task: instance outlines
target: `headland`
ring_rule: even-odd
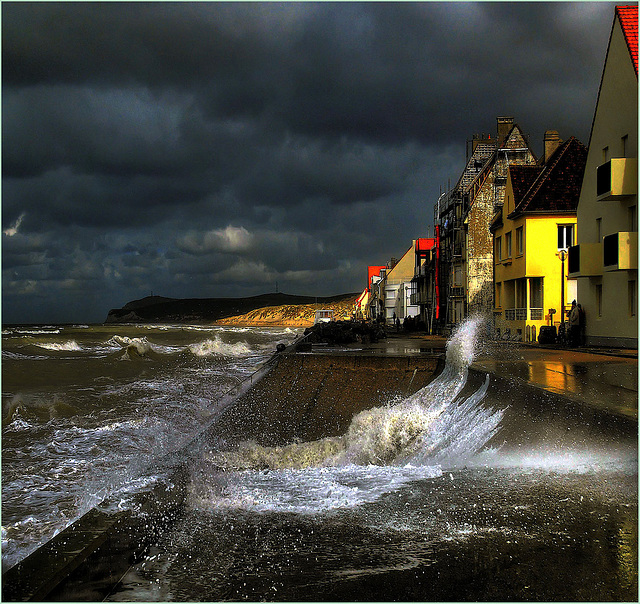
[[[352,293],[326,297],[302,296],[279,293],[270,293],[251,297],[235,298],[207,298],[179,299],[156,296],[150,296],[129,302],[121,308],[109,310],[105,323],[170,323],[243,325],[305,327],[313,324],[316,309],[332,309],[337,317],[350,314],[357,295]]]

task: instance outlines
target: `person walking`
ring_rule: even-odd
[[[569,315],[569,342],[571,346],[576,346],[579,344],[580,336],[580,324],[579,311],[576,300],[573,300],[571,309]]]

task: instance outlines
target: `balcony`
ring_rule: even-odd
[[[638,266],[637,258],[638,256],[638,241],[637,232],[618,232],[604,237],[603,242],[603,262],[605,271],[626,270],[637,270]]]
[[[585,277],[602,275],[603,271],[602,266],[602,243],[583,243],[569,248],[568,257],[568,276],[571,278]]]
[[[618,200],[630,196],[637,195],[637,158],[614,158],[609,161],[597,167],[596,182],[596,189],[597,201],[605,201]]]

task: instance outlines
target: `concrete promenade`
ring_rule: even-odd
[[[541,389],[596,409],[637,421],[638,417],[638,368],[637,349],[560,348],[505,342],[486,342],[481,345],[471,369],[492,374],[515,382],[522,381]],[[438,353],[444,353],[447,338],[414,333],[396,332],[390,329],[387,338],[376,343],[327,346],[313,345],[313,354],[409,356]]]

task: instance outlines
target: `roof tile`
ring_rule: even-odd
[[[636,74],[638,74],[638,5],[631,5],[629,6],[616,6],[616,13],[619,19],[624,36],[629,50]]]
[[[536,174],[534,170],[526,171],[519,168],[512,172],[512,184],[515,175],[516,181],[514,185],[515,211],[509,216],[532,212],[540,213],[569,212],[575,212],[577,208],[587,156],[587,148],[573,136],[559,146],[546,164]]]

